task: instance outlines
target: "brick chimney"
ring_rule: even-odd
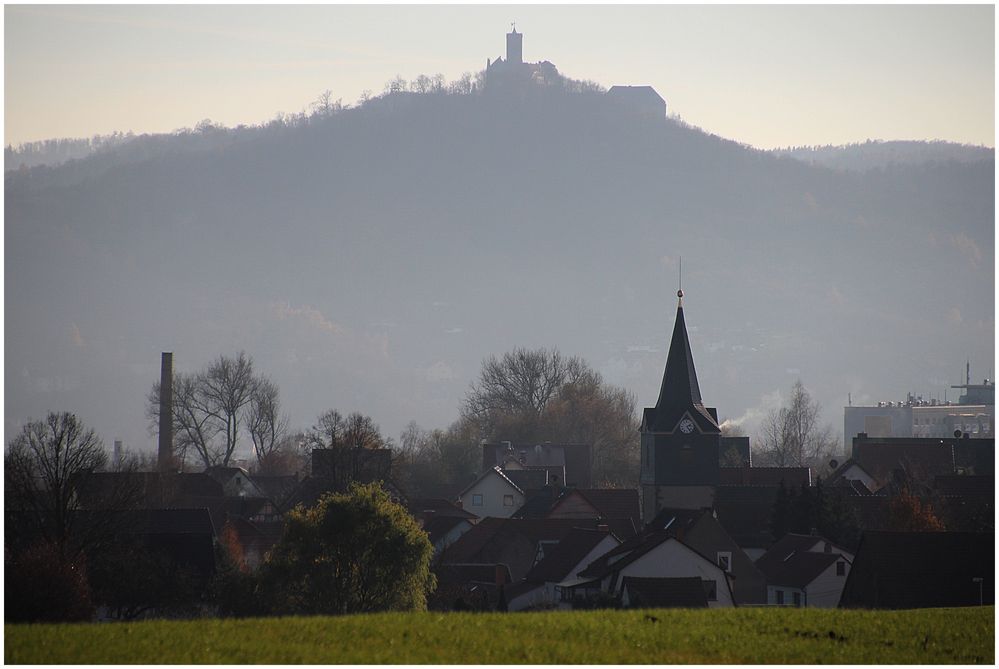
[[[162,352],[161,358],[160,400],[159,415],[158,467],[159,471],[168,471],[173,465],[172,440],[172,352]]]

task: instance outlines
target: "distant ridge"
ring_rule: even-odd
[[[994,148],[942,141],[902,140],[869,140],[863,143],[835,146],[799,147],[771,150],[773,155],[790,157],[807,163],[841,170],[864,171],[892,166],[955,162],[960,163],[970,163],[994,159]]]

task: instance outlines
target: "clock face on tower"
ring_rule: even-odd
[[[684,418],[679,424],[679,430],[685,434],[689,434],[694,431],[695,426],[694,422],[689,418]]]

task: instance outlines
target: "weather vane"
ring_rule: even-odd
[[[678,288],[677,295],[679,299],[679,305],[682,306],[682,299],[683,295],[682,286],[682,256],[678,256]]]

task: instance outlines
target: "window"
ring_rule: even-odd
[[[825,541],[824,546],[824,552],[827,553],[831,553],[832,551],[832,547],[830,543]]]
[[[719,551],[717,554],[717,564],[723,571],[727,572],[731,572],[731,565],[732,553],[728,551]]]
[[[793,592],[793,603],[795,607],[800,607],[801,605],[801,593],[799,592]]]
[[[503,496],[503,505],[506,507],[512,507],[514,502],[513,494],[508,494]]]
[[[483,499],[482,494],[473,494],[472,499],[472,506],[483,506]]]
[[[845,576],[845,561],[838,561],[836,564],[836,576]]]
[[[781,590],[776,590],[776,601],[777,605],[784,605],[784,592]]]
[[[705,591],[706,597],[708,601],[717,601],[717,585],[716,581],[712,580],[701,580]]]

